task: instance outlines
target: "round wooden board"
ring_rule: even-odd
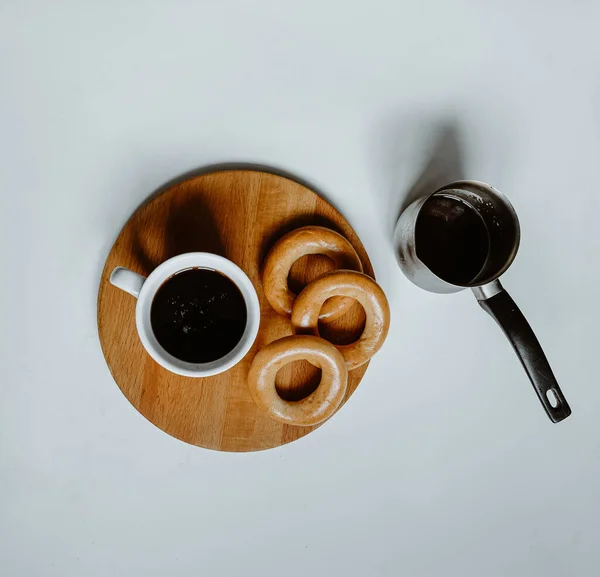
[[[100,283],[98,302],[98,327],[101,344],[109,369],[122,392],[138,411],[163,431],[186,442],[206,448],[225,451],[253,451],[271,448],[294,441],[317,428],[285,425],[271,419],[254,404],[247,389],[246,378],[251,361],[262,346],[292,332],[289,320],[276,314],[265,299],[260,278],[261,263],[270,247],[280,236],[297,227],[312,224],[327,226],[343,234],[357,250],[367,274],[373,276],[372,266],[361,242],[347,221],[328,203],[311,190],[291,180],[268,173],[248,170],[227,170],[194,177],[179,183],[149,201],[134,213],[119,235],[107,259]],[[248,275],[256,287],[261,304],[261,326],[256,342],[243,361],[227,372],[213,377],[194,379],[171,374],[153,361],[142,347],[135,326],[135,299],[111,285],[108,280],[112,270],[119,264],[146,276],[166,258],[190,251],[208,251],[225,256],[240,266]],[[283,397],[292,400],[303,397],[317,386],[319,375],[315,368],[304,362],[290,365],[279,372],[277,382],[278,390]],[[348,341],[362,330],[364,311],[356,303],[350,311],[321,332],[330,338]],[[312,278],[332,267],[327,258],[315,256],[302,258],[292,269],[290,284],[296,290]],[[355,390],[367,369],[366,364],[350,373],[346,401]]]

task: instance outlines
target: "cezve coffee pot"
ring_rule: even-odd
[[[546,357],[533,331],[524,316],[498,279],[508,268],[515,258],[520,240],[520,228],[516,212],[505,196],[489,185],[475,181],[459,181],[447,185],[427,196],[416,200],[403,211],[395,228],[394,239],[398,262],[405,275],[417,286],[434,293],[452,293],[471,287],[479,304],[501,327],[517,354],[549,418],[556,423],[570,416],[571,410],[556,380]]]

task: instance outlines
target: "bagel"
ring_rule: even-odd
[[[319,336],[318,326],[320,309],[327,300],[336,296],[352,297],[362,305],[366,314],[365,328],[358,340],[348,345],[335,345],[344,357],[350,371],[365,363],[381,348],[389,331],[390,313],[388,301],[381,287],[369,276],[360,272],[347,270],[337,270],[323,274],[306,286],[294,301],[291,320],[294,329],[298,332],[311,332],[314,336]]]
[[[262,279],[265,296],[273,308],[281,315],[291,315],[293,305],[297,295],[289,289],[288,282],[288,276],[293,264],[303,256],[318,254],[323,255],[331,259],[336,269],[349,269],[363,271],[361,260],[355,250],[348,240],[337,232],[321,226],[306,226],[292,231],[279,239],[269,252],[264,263]],[[332,320],[344,314],[352,305],[352,300],[345,298],[336,297],[322,307],[319,316],[321,320]]]
[[[288,424],[300,426],[310,426],[318,424],[332,416],[340,405],[345,396],[348,378],[347,367],[342,354],[329,342],[319,337],[310,335],[292,335],[272,342],[262,348],[253,360],[248,376],[248,385],[251,396],[256,405],[268,413],[273,419]],[[305,360],[322,370],[321,382],[315,391],[305,398],[298,401],[286,401],[279,396],[276,390],[275,379],[278,371],[287,364],[299,360]]]

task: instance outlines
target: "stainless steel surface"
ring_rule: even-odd
[[[395,228],[394,236],[395,252],[398,263],[406,276],[416,285],[431,292],[447,294],[457,292],[464,288],[446,282],[431,272],[419,258],[416,251],[415,232],[416,224],[419,213],[423,205],[429,197],[428,196],[415,201],[406,208],[402,213]]]
[[[482,286],[474,287],[472,290],[477,300],[480,301],[486,300],[498,294],[504,290],[499,280],[496,280]]]

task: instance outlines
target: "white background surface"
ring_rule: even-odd
[[[600,572],[600,434],[597,366],[599,210],[597,170],[600,153],[600,5],[596,2],[446,1],[380,2],[180,1],[34,2],[0,1],[0,233],[3,274],[0,286],[0,573],[7,576],[204,575],[509,576],[593,576]],[[346,408],[314,434],[288,446],[258,454],[220,454],[185,445],[155,428],[131,407],[112,380],[101,353],[96,328],[96,297],[100,272],[111,245],[130,213],[156,188],[187,170],[225,161],[258,162],[287,170],[313,183],[347,216],[367,247],[379,279],[390,298],[394,318],[390,338]],[[553,426],[544,414],[509,344],[468,292],[442,297],[413,288],[396,266],[389,241],[395,207],[422,169],[438,128],[450,124],[460,133],[467,176],[491,182],[510,197],[520,215],[523,234],[520,254],[503,279],[538,334],[574,412],[567,421]]]

